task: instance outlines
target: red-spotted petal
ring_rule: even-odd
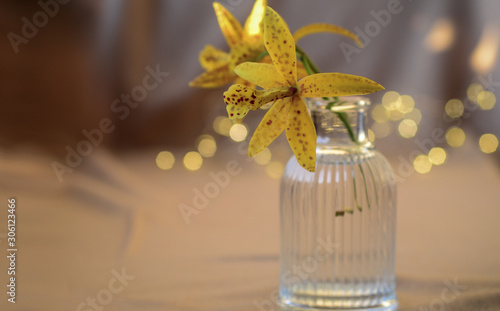
[[[339,26],[330,24],[322,23],[316,23],[314,24],[307,25],[297,30],[293,35],[296,43],[298,41],[305,36],[316,33],[330,33],[339,34],[350,38],[356,42],[360,47],[364,47],[361,41],[356,34],[353,33],[346,29]]]
[[[364,77],[339,73],[320,73],[308,76],[299,81],[298,84],[300,91],[300,95],[304,97],[325,97],[340,96],[363,95],[379,91],[384,89],[381,85],[371,80]]]
[[[229,64],[229,67],[232,71],[238,65],[250,59],[254,59],[261,52],[256,50],[255,49],[254,51],[250,45],[243,41],[242,41],[233,46],[230,51],[228,60]]]
[[[232,70],[230,70],[228,65],[224,65],[224,66],[210,70],[204,73],[192,80],[189,84],[190,87],[211,88],[215,88],[223,86],[233,81],[237,76]]]
[[[273,63],[281,74],[290,85],[296,85],[297,79],[296,59],[295,42],[286,24],[279,14],[269,7],[267,7],[264,18],[264,42],[267,50],[272,59]]]
[[[207,70],[211,70],[224,65],[227,64],[229,54],[225,52],[218,49],[211,45],[206,45],[199,55],[199,61],[202,67]]]
[[[242,40],[243,32],[242,26],[236,18],[223,6],[219,2],[214,2],[213,5],[220,28],[230,48]]]
[[[269,110],[259,124],[250,141],[248,153],[250,157],[254,156],[264,150],[270,144],[282,133],[286,126],[288,119],[288,114],[292,98],[288,97],[283,99],[277,100]]]
[[[316,133],[314,125],[307,109],[306,105],[300,96],[296,95],[293,98],[288,115],[288,121],[286,127],[286,133],[287,139],[298,162],[302,167],[311,172],[315,172],[316,160]]]
[[[264,90],[262,91],[253,89],[244,85],[238,84],[233,84],[224,94],[224,102],[227,104],[226,109],[230,119],[240,119],[247,115],[249,110],[255,110],[259,108],[263,105],[286,97],[290,97],[297,93],[297,89],[290,87],[279,87],[268,90]]]
[[[234,70],[235,73],[242,78],[251,82],[265,89],[270,89],[279,86],[284,86],[288,83],[276,69],[274,65],[270,64],[262,63],[246,62],[237,66]]]

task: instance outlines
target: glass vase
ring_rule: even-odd
[[[282,178],[280,192],[280,214],[281,236],[280,265],[280,289],[279,302],[282,310],[394,310],[398,307],[395,292],[395,272],[396,187],[393,172],[385,157],[375,150],[369,140],[365,121],[369,104],[369,99],[358,97],[340,98],[334,106],[322,99],[309,99],[308,105],[317,133],[317,161],[315,174],[304,170],[293,157],[289,160]],[[350,123],[350,128],[345,126],[345,122]]]

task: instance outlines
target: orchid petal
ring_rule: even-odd
[[[213,5],[220,28],[229,46],[232,47],[236,44],[242,40],[243,32],[242,26],[236,18],[223,6],[217,2],[214,2]]]
[[[227,63],[228,53],[218,49],[211,45],[206,45],[199,55],[199,61],[202,67],[206,70],[211,70],[221,66]]]
[[[241,84],[253,89],[255,89],[255,84],[251,82],[240,77],[237,77],[234,82],[234,84]]]
[[[229,58],[228,63],[229,61],[229,67],[232,71],[238,65],[248,60],[249,59],[255,58],[259,53],[259,51],[253,50],[251,46],[246,43],[247,42],[242,41],[233,46],[230,51]]]
[[[247,114],[250,109],[255,110],[267,103],[276,101],[276,100],[291,96],[296,93],[296,89],[288,87],[279,87],[264,91],[256,90],[240,84],[233,84],[224,94],[224,101],[227,105],[226,109],[230,119],[241,119]]]
[[[244,37],[250,41],[259,40],[260,42],[262,37],[263,31],[262,19],[263,20],[265,9],[267,5],[267,0],[256,0],[254,4],[253,8],[245,23],[244,28],[244,34],[243,32]]]
[[[296,85],[297,77],[295,42],[286,24],[279,14],[269,7],[267,7],[264,19],[264,40],[266,48],[270,55],[276,68],[289,84],[290,85]]]
[[[309,74],[305,68],[302,62],[298,62],[297,67],[297,76],[299,79],[308,76]]]
[[[235,73],[242,78],[251,82],[265,89],[270,89],[278,86],[282,86],[287,85],[286,81],[276,69],[274,65],[262,63],[246,62],[237,66],[234,70]]]
[[[268,146],[282,133],[286,126],[288,118],[288,112],[290,107],[291,99],[292,98],[288,97],[283,99],[277,100],[265,115],[250,140],[248,152],[249,158],[261,152]]]
[[[295,32],[293,36],[296,42],[305,36],[311,34],[324,32],[329,33],[339,34],[350,38],[356,42],[360,47],[364,47],[362,43],[358,36],[346,29],[339,26],[330,24],[322,23],[314,23],[316,24],[311,24],[303,27],[299,29]]]
[[[299,81],[298,84],[300,91],[300,95],[304,97],[325,97],[338,96],[363,95],[379,91],[385,89],[381,85],[371,80],[364,77],[339,73],[320,73],[308,76]]]
[[[225,65],[205,72],[200,75],[188,83],[190,87],[213,88],[222,86],[227,84],[233,81],[237,77],[235,73],[229,69],[229,67],[227,64]]]
[[[289,143],[299,164],[307,170],[311,172],[315,172],[316,158],[316,130],[307,109],[306,105],[300,96],[297,95],[293,96],[286,127],[286,135]]]

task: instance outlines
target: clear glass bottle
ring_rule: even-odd
[[[395,310],[397,306],[395,290],[395,273],[396,186],[394,176],[390,165],[368,140],[366,122],[369,99],[357,97],[340,98],[341,104],[327,108],[327,102],[321,99],[312,99],[308,103],[317,133],[317,164],[315,173],[306,172],[293,157],[289,160],[282,178],[280,193],[281,249],[280,260],[280,304],[283,310]],[[340,117],[348,118],[352,129],[349,133]]]

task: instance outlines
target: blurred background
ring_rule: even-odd
[[[87,310],[91,304],[85,299],[96,296],[98,306],[111,310],[257,310],[258,301],[269,298],[277,285],[279,242],[278,193],[280,176],[292,152],[282,136],[261,154],[249,160],[242,151],[266,111],[251,113],[242,124],[233,124],[227,117],[221,96],[226,87],[211,89],[190,88],[187,83],[203,72],[197,56],[207,43],[228,52],[210,1],[180,0],[159,1],[75,0],[7,1],[0,2],[0,95],[0,179],[2,200],[13,197],[18,200],[19,273],[19,305],[7,304],[8,310]],[[366,46],[361,50],[346,38],[329,34],[314,34],[298,42],[323,71],[361,75],[381,83],[387,90],[371,95],[369,137],[391,163],[399,179],[398,252],[397,274],[402,310],[412,310],[429,304],[440,295],[444,280],[458,279],[469,288],[448,309],[464,310],[478,300],[487,301],[492,311],[500,305],[499,189],[500,185],[498,139],[500,135],[500,109],[495,101],[500,91],[499,43],[500,39],[499,3],[493,0],[399,1],[339,1],[325,0],[297,1],[269,0],[269,4],[285,18],[292,32],[305,25],[317,22],[334,23],[355,32]],[[214,198],[199,199],[205,187],[213,182],[213,173],[228,171],[228,164],[239,168],[228,185],[219,187]],[[252,0],[223,0],[219,1],[243,24],[253,5]],[[110,281],[123,266],[134,278],[110,299],[103,298]],[[0,282],[7,283],[7,262],[0,259]],[[0,247],[5,250],[7,226],[0,226]],[[6,210],[0,213],[6,223]]]

